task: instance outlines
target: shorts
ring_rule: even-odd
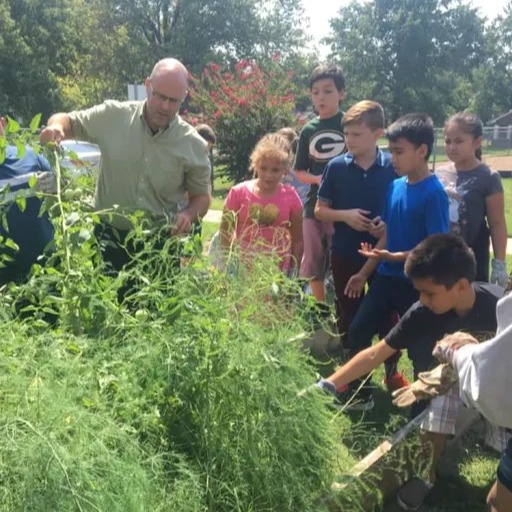
[[[501,457],[498,467],[497,472],[497,478],[500,483],[510,491],[512,492],[512,437],[508,442],[507,446],[504,452]]]
[[[317,281],[324,281],[330,266],[330,248],[333,231],[333,227],[332,223],[324,222],[308,218],[303,218],[303,231],[304,247],[303,256],[300,269],[300,277]]]
[[[457,419],[461,410],[465,407],[459,395],[459,386],[456,384],[445,394],[432,399],[427,407],[426,415],[420,425],[420,428],[425,431],[443,434],[452,436],[456,434]],[[512,435],[505,429],[491,424],[485,420],[485,444],[501,452],[507,445]]]

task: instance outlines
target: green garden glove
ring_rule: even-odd
[[[498,285],[506,289],[508,282],[508,275],[505,261],[496,259],[492,259],[491,264],[491,273],[490,282]]]
[[[397,390],[392,394],[393,398],[393,404],[399,407],[406,407],[411,405],[418,400],[432,399],[447,392],[457,381],[457,374],[453,368],[448,364],[442,364],[430,371],[423,372],[418,375],[418,379],[409,386]]]

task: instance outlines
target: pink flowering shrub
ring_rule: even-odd
[[[299,121],[294,112],[295,100],[295,86],[292,81],[294,72],[288,72],[280,67],[275,59],[266,71],[253,61],[243,60],[236,63],[233,70],[222,71],[217,64],[211,64],[205,69],[200,77],[192,77],[190,106],[195,115],[191,115],[186,119],[193,124],[204,122],[210,124],[216,133],[217,141],[216,147],[219,158],[215,163],[227,165],[225,174],[236,182],[242,181],[249,174],[249,156],[257,140],[265,134],[285,126],[298,127]]]

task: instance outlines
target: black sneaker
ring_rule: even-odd
[[[416,511],[421,507],[434,485],[418,477],[413,477],[404,484],[399,490],[397,494],[397,504],[402,510],[409,511]]]
[[[371,390],[362,388],[359,393],[355,393],[349,389],[343,392],[338,392],[332,382],[322,379],[317,382],[316,386],[333,397],[332,407],[341,411],[371,411],[374,407],[374,402]]]

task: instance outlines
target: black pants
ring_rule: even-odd
[[[106,272],[111,275],[115,275],[122,270],[128,270],[137,265],[141,265],[141,270],[145,277],[157,277],[162,271],[161,260],[155,257],[155,253],[163,250],[170,235],[166,233],[150,234],[146,240],[132,238],[130,231],[116,229],[105,223],[101,223],[95,226],[95,233],[103,260],[106,265]],[[170,258],[166,262],[169,268],[169,272],[165,277],[171,280],[180,268],[180,252],[178,248],[178,240],[176,239],[170,250]],[[137,273],[129,278],[127,283],[119,292],[118,297],[121,303],[131,292],[136,291],[140,285]]]
[[[347,340],[347,344],[351,357],[363,350],[371,346],[374,335],[378,333],[379,329],[392,313],[396,312],[401,318],[418,298],[418,293],[410,281],[404,278],[393,277],[376,274],[369,289],[349,327]],[[353,381],[351,388],[357,387],[363,379]]]

